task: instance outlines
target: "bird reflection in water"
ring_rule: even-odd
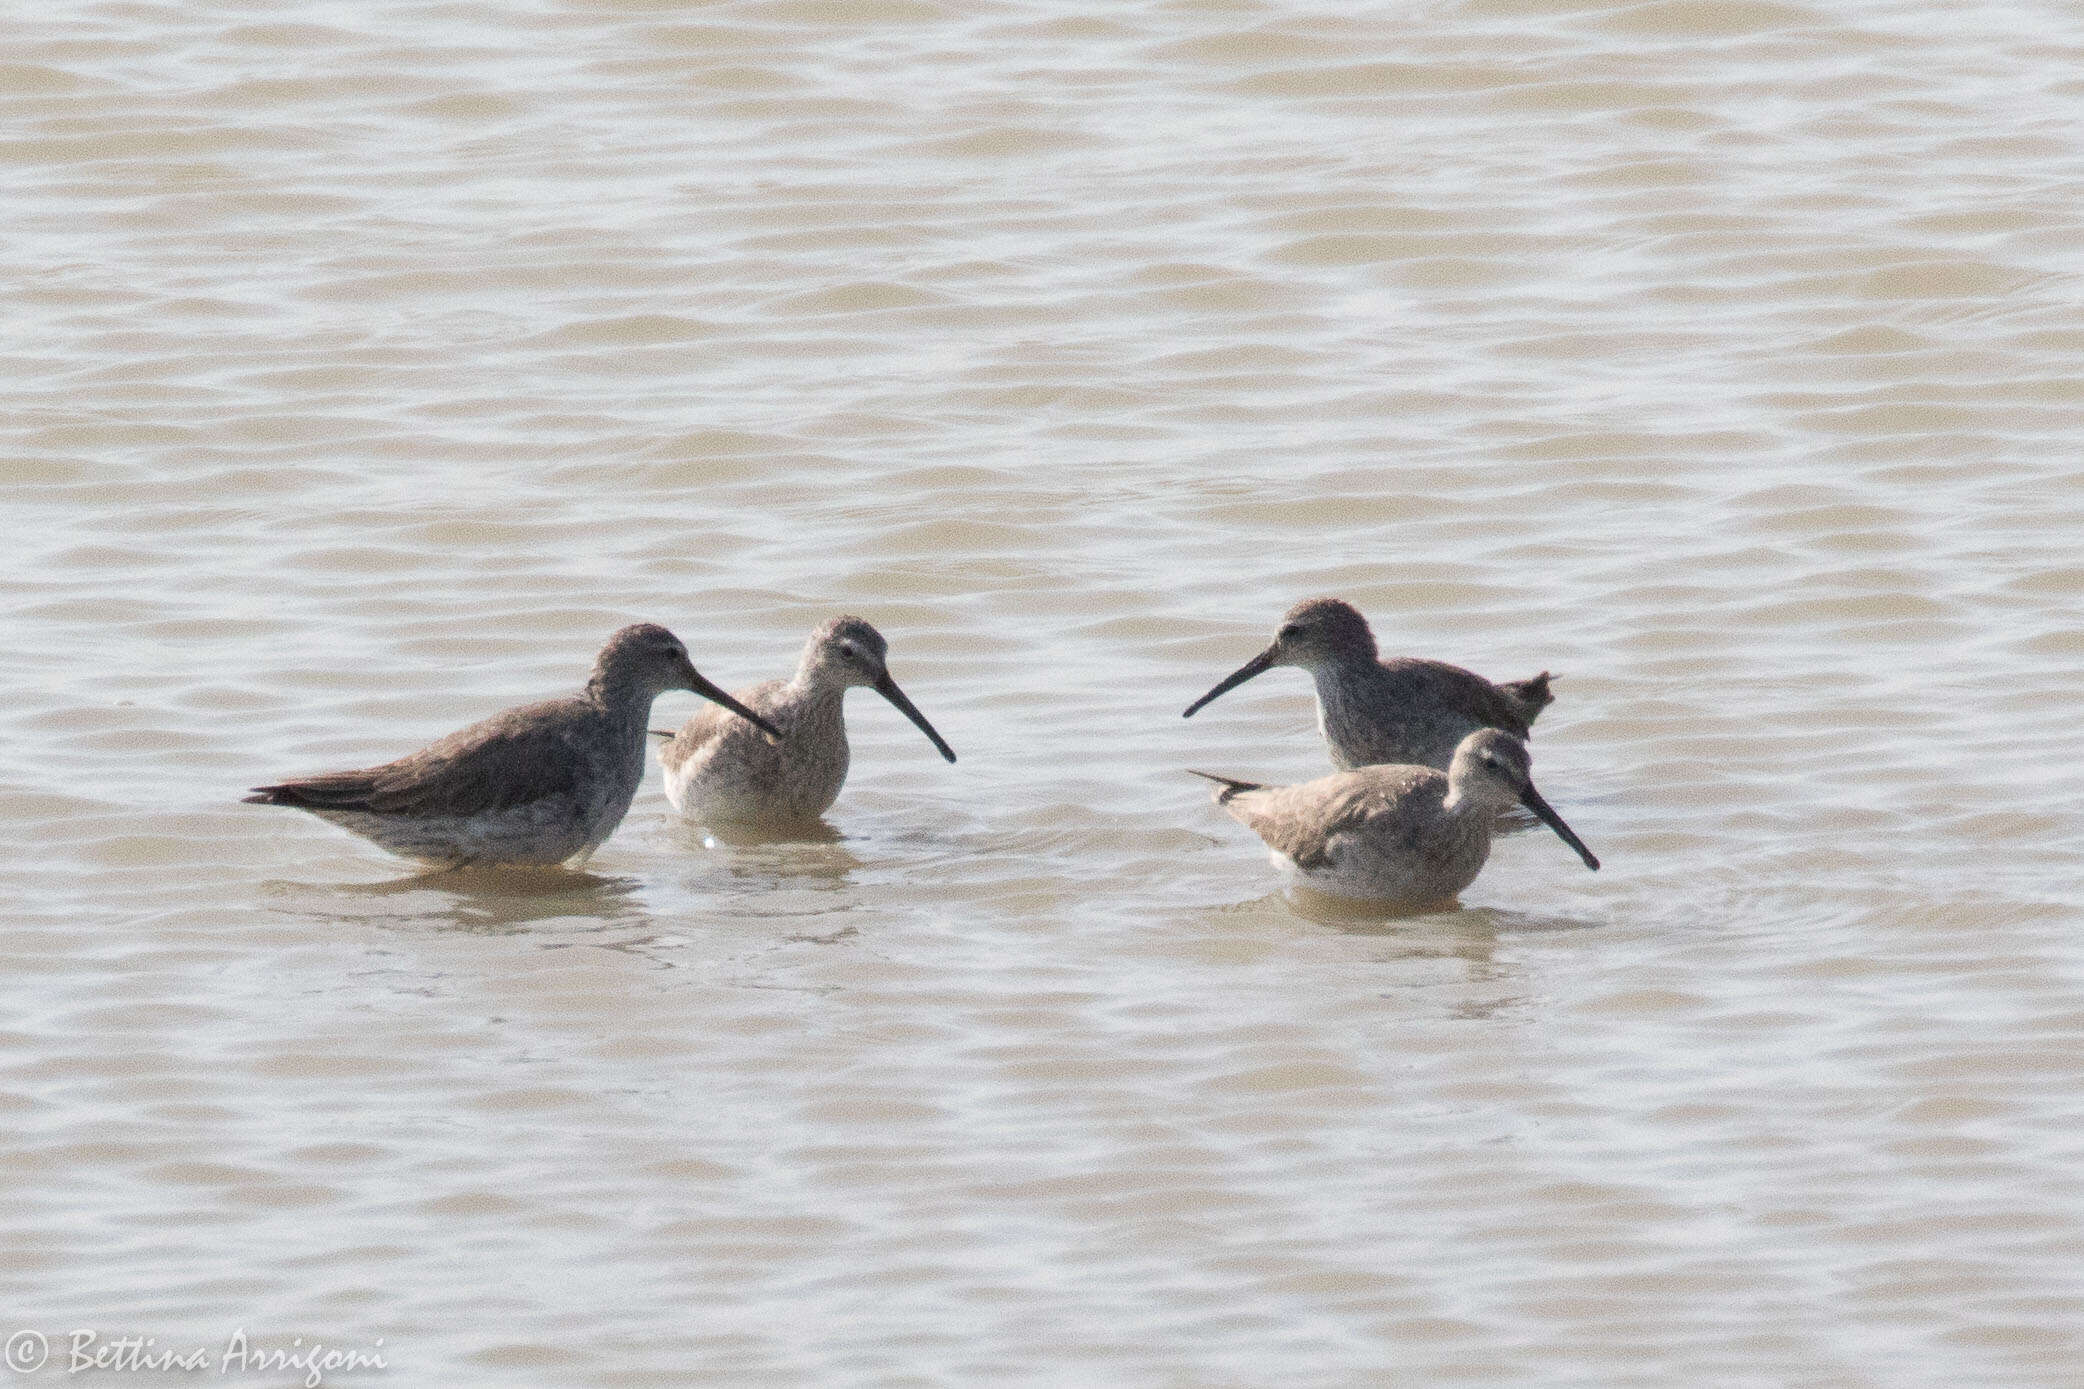
[[[562,931],[598,932],[651,926],[651,913],[643,898],[644,882],[633,877],[557,869],[485,866],[364,883],[309,883],[278,881],[264,885],[264,891],[292,914],[348,926],[445,930],[492,935],[525,933],[554,925]]]
[[[1291,885],[1263,900],[1284,902],[1297,914],[1311,921],[1355,935],[1406,935],[1447,930],[1463,936],[1491,939],[1501,934],[1589,930],[1604,924],[1590,919],[1551,916],[1491,907],[1469,907],[1453,901],[1417,913],[1389,904],[1323,894],[1301,885]]]
[[[728,823],[707,825],[681,820],[668,829],[669,840],[677,849],[699,852],[738,879],[789,879],[797,886],[843,886],[850,874],[866,865],[846,845],[847,835],[822,819],[787,825]]]

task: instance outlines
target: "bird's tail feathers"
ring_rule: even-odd
[[[1497,686],[1521,706],[1529,723],[1555,699],[1550,689],[1551,682],[1558,677],[1547,670],[1534,677],[1518,681],[1504,682]]]
[[[1263,784],[1228,777],[1191,769],[1184,769],[1190,774],[1219,784],[1223,789],[1217,793],[1217,802],[1224,805],[1234,796],[1242,792],[1253,791],[1263,789]]]
[[[356,773],[339,773],[279,784],[253,787],[250,794],[241,798],[243,803],[289,806],[309,810],[366,810],[372,790],[368,776]]]

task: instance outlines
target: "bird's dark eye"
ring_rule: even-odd
[[[1302,629],[1299,624],[1290,623],[1285,625],[1278,631],[1277,636],[1279,640],[1292,640],[1302,635]]]
[[[851,642],[841,643],[839,650],[844,656],[850,659],[858,659],[860,652]]]

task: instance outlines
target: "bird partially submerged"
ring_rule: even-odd
[[[1577,852],[1589,870],[1601,863],[1533,786],[1526,745],[1497,729],[1480,729],[1461,740],[1446,772],[1420,766],[1372,765],[1289,786],[1273,787],[1202,772],[1191,773],[1218,783],[1213,801],[1266,842],[1276,867],[1295,882],[1326,894],[1412,909],[1444,904],[1475,880],[1487,860],[1498,813],[1516,803],[1527,808]]]

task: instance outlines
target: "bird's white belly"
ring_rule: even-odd
[[[1385,894],[1380,885],[1352,872],[1351,868],[1336,861],[1313,868],[1303,868],[1286,855],[1276,850],[1269,852],[1269,860],[1286,885],[1304,887],[1321,894],[1356,900],[1376,900],[1400,895],[1393,892]]]
[[[1459,861],[1413,861],[1401,854],[1382,852],[1377,846],[1349,841],[1334,849],[1323,864],[1305,869],[1278,851],[1270,851],[1271,862],[1287,883],[1329,896],[1372,902],[1424,907],[1453,899],[1476,875],[1473,867]]]
[[[432,864],[493,863],[551,866],[593,849],[612,832],[620,818],[606,820],[590,843],[584,827],[567,802],[543,802],[470,816],[394,816],[355,811],[317,811],[320,817],[362,836],[395,854]]]
[[[677,812],[700,819],[752,823],[814,819],[835,803],[847,770],[843,743],[837,756],[813,765],[763,748],[752,756],[709,755],[690,759],[665,775],[665,791]]]

